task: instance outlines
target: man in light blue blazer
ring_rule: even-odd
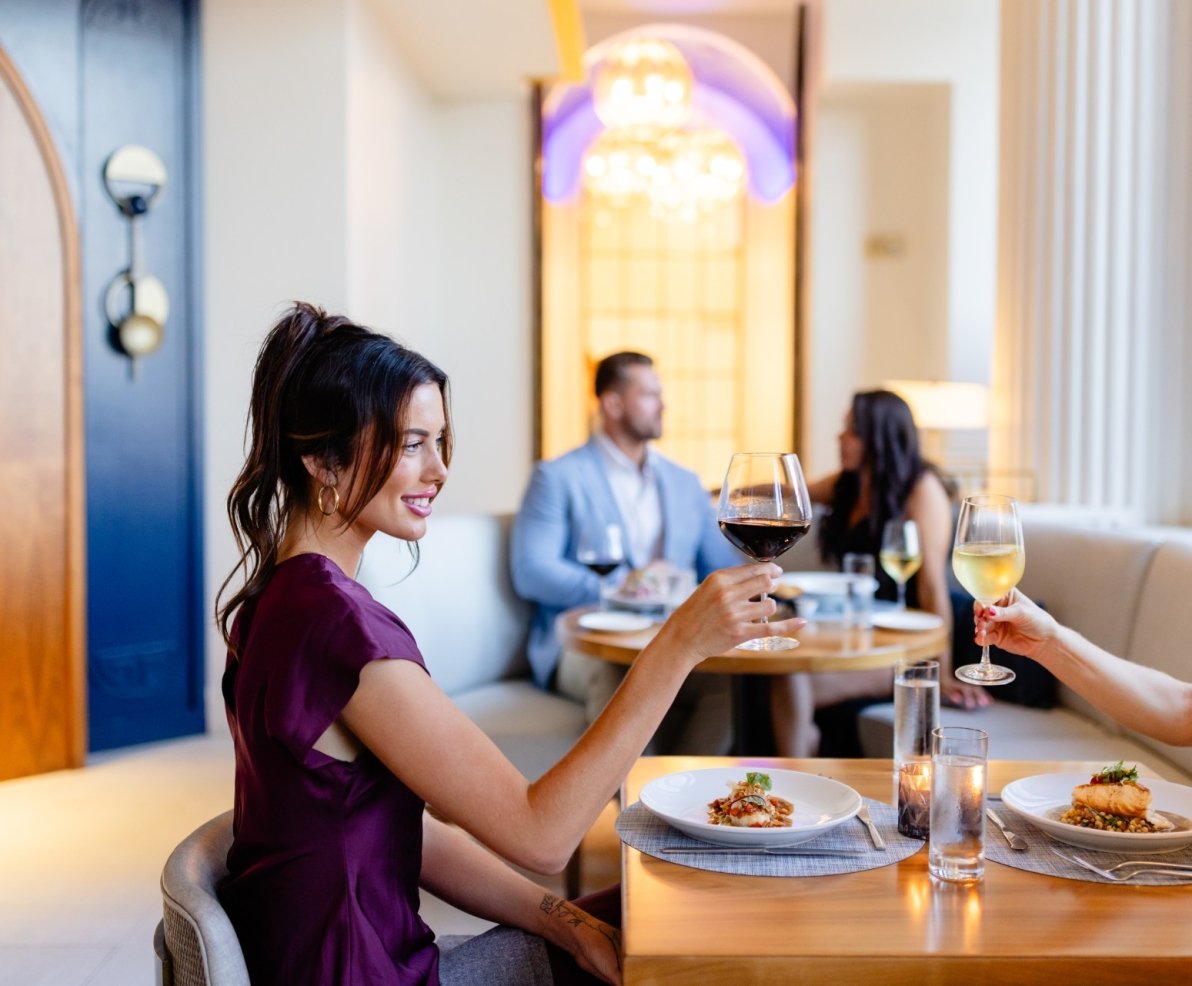
[[[590,720],[601,710],[625,673],[624,668],[562,649],[554,631],[555,618],[565,609],[599,600],[600,578],[576,559],[580,533],[593,519],[619,525],[624,533],[626,562],[614,578],[663,560],[678,569],[693,570],[699,580],[717,568],[739,565],[744,560],[720,534],[710,499],[695,474],[663,457],[649,444],[662,435],[662,388],[649,356],[624,351],[605,358],[597,367],[595,382],[602,428],[584,445],[536,467],[512,530],[511,571],[515,592],[534,605],[529,642],[529,657],[536,682],[585,702]],[[726,753],[729,721],[729,691],[722,675],[696,674],[689,678],[659,736],[659,745],[678,747],[657,752]]]

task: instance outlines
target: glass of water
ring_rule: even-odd
[[[908,761],[929,759],[932,755],[932,733],[939,725],[940,695],[939,662],[935,660],[905,660],[898,663],[894,680],[894,764],[896,769]]]
[[[873,601],[876,584],[875,576],[876,564],[874,555],[859,553],[846,553],[842,559],[842,569],[847,577],[844,604],[844,622],[846,626],[865,628],[872,626],[872,615]]]
[[[983,729],[947,726],[935,728],[932,735],[932,765],[929,848],[929,871],[934,878],[953,882],[968,883],[983,880],[985,859],[984,848],[984,816],[986,785],[988,736]]]

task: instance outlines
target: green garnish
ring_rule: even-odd
[[[772,787],[771,779],[769,774],[757,772],[747,772],[745,782],[748,785],[755,785],[759,786],[764,790],[770,790]]]
[[[1123,761],[1119,760],[1116,764],[1105,768],[1091,778],[1091,783],[1138,783],[1138,770],[1136,764],[1126,768]]]

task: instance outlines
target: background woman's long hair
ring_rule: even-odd
[[[921,456],[918,432],[910,408],[902,398],[890,391],[875,390],[855,394],[852,404],[853,428],[863,444],[862,470],[868,470],[870,475],[870,503],[866,520],[868,537],[874,545],[879,544],[884,523],[903,514],[911,489],[929,466]],[[845,550],[852,514],[860,492],[860,471],[842,471],[834,487],[831,508],[821,528],[820,551],[825,561],[838,562]]]
[[[447,377],[435,364],[390,338],[305,303],[297,303],[270,329],[256,362],[247,428],[250,437],[248,457],[228,496],[227,510],[241,558],[221,586],[216,601],[216,616],[224,641],[234,650],[230,627],[236,610],[259,597],[276,567],[278,553],[290,521],[301,512],[314,510],[318,490],[302,460],[308,455],[334,474],[355,465],[355,476],[331,522],[348,527],[389,478],[397,460],[409,402],[416,387],[431,382],[439,387],[447,414]],[[449,424],[443,442],[443,461],[450,462],[451,438]],[[240,571],[244,576],[243,585],[222,602],[224,596]]]

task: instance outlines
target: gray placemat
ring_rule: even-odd
[[[1105,868],[1127,860],[1146,859],[1160,865],[1166,861],[1192,865],[1192,847],[1158,854],[1118,853],[1075,846],[1059,842],[1000,803],[995,807],[1010,828],[1027,841],[1028,849],[1019,851],[1012,850],[998,829],[987,819],[985,837],[986,859],[1018,869],[1060,878],[1090,882],[1132,885],[1168,886],[1192,883],[1192,871],[1184,875],[1171,876],[1156,874],[1143,874],[1126,881],[1106,879],[1061,856],[1077,856],[1096,866]]]
[[[624,843],[648,855],[682,865],[715,872],[755,876],[822,876],[857,872],[899,862],[924,847],[924,841],[903,837],[897,830],[897,812],[894,807],[865,798],[873,821],[886,842],[885,851],[875,850],[865,827],[858,819],[850,819],[803,845],[810,847],[842,849],[858,852],[856,856],[839,857],[823,856],[739,855],[716,852],[708,843],[690,838],[654,815],[639,801],[625,808],[617,819],[616,830]],[[663,847],[711,847],[708,853],[677,855],[663,853]]]

